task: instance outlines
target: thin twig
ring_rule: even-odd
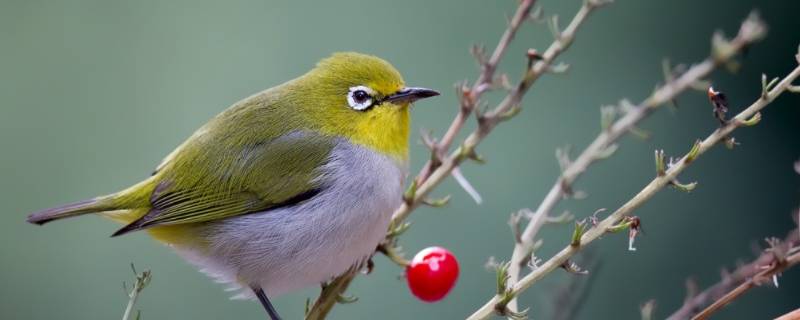
[[[400,226],[410,213],[420,205],[425,203],[430,192],[457,168],[464,160],[477,158],[475,148],[492,130],[497,124],[510,118],[519,110],[522,98],[537,79],[542,75],[551,71],[552,62],[573,42],[578,29],[595,9],[607,2],[603,0],[586,0],[570,24],[542,55],[537,55],[535,63],[530,64],[519,84],[514,87],[496,107],[479,116],[478,127],[461,143],[460,147],[449,155],[445,156],[465,122],[476,109],[482,93],[491,89],[494,80],[496,67],[522,23],[528,20],[535,0],[522,0],[518,6],[515,14],[490,58],[484,62],[479,58],[482,69],[480,76],[471,89],[464,93],[459,111],[448,130],[439,142],[433,144],[432,159],[423,168],[413,181],[411,191],[406,193],[405,200],[392,216],[391,227]],[[322,291],[305,319],[324,319],[339,297],[346,289],[357,273],[346,273],[332,281],[339,284],[334,290]],[[390,232],[385,242],[391,243],[395,233]]]
[[[133,264],[131,264],[131,268],[133,271],[136,278],[133,289],[128,293],[129,300],[122,318],[122,320],[130,320],[133,313],[133,309],[138,299],[139,295],[144,288],[148,285],[152,277],[150,270],[146,270],[141,273],[137,272]],[[139,319],[138,315],[133,319]]]
[[[707,319],[714,313],[743,294],[750,289],[758,285],[763,281],[770,281],[764,279],[769,279],[787,269],[800,263],[800,252],[797,252],[787,257],[784,261],[778,261],[772,266],[756,274],[753,278],[749,279],[729,292],[692,318],[694,320],[702,320]]]
[[[725,125],[717,129],[705,139],[697,144],[692,153],[684,156],[665,171],[663,175],[658,175],[636,195],[617,210],[581,235],[577,242],[569,245],[521,279],[509,289],[509,293],[515,296],[528,288],[548,274],[561,266],[584,247],[606,233],[609,228],[649,200],[660,190],[676,181],[678,175],[695,160],[721,141],[725,140],[730,134],[790,87],[792,82],[800,75],[800,65],[793,70],[782,80],[764,95],[740,113]],[[489,318],[494,314],[503,297],[502,295],[496,295],[467,319],[473,320]]]
[[[776,320],[800,320],[800,308],[798,308],[783,315],[775,319]]]
[[[587,0],[576,14],[571,23],[525,73],[523,78],[505,97],[496,107],[479,116],[479,125],[462,143],[459,147],[448,156],[441,160],[441,164],[421,183],[419,183],[413,198],[401,205],[395,212],[392,220],[395,225],[403,221],[416,208],[421,204],[427,195],[447,177],[452,171],[465,160],[474,155],[475,147],[493,130],[496,125],[505,120],[507,115],[513,115],[518,108],[523,97],[534,82],[540,78],[543,74],[548,73],[555,58],[571,45],[579,28],[593,11],[605,3],[598,0]]]
[[[487,91],[492,85],[497,67],[497,66],[504,55],[509,45],[524,22],[528,20],[532,8],[537,0],[523,0],[519,5],[507,28],[501,37],[491,56],[487,61],[483,61],[478,57],[478,61],[481,65],[481,72],[471,89],[464,92],[459,110],[446,132],[438,142],[434,144],[432,149],[434,159],[440,158],[449,151],[450,147],[475,108],[483,93]],[[427,180],[431,173],[438,165],[437,161],[429,160],[423,167],[415,179],[417,184],[421,184]]]
[[[762,253],[759,257],[750,263],[738,267],[733,271],[729,273],[725,273],[720,281],[699,293],[690,293],[683,305],[666,319],[671,320],[676,320],[689,319],[715,301],[719,300],[727,293],[732,291],[737,287],[751,279],[756,278],[758,274],[764,270],[764,266],[772,265],[776,259],[775,253],[768,251]],[[783,243],[790,248],[792,248],[800,246],[800,233],[795,229],[790,232],[784,239]]]
[[[729,42],[729,46],[724,50],[717,48],[712,48],[712,54],[702,62],[692,67],[678,77],[672,78],[638,105],[628,110],[625,115],[617,120],[598,135],[594,140],[577,158],[564,168],[562,174],[555,182],[532,216],[520,237],[521,242],[516,243],[512,255],[509,271],[509,283],[516,283],[519,278],[521,268],[525,265],[525,261],[530,255],[530,249],[540,228],[545,224],[553,208],[567,195],[572,185],[590,165],[599,160],[607,157],[603,156],[609,148],[613,148],[615,142],[627,133],[633,130],[635,126],[661,106],[675,99],[678,95],[706,77],[719,66],[730,62],[740,52],[763,37],[764,25],[756,15],[751,14],[743,23],[736,37]],[[507,306],[514,312],[517,308],[515,298]]]
[[[570,277],[569,283],[565,285],[554,295],[553,302],[553,309],[551,319],[556,320],[563,320],[574,319],[584,305],[594,284],[598,277]],[[593,250],[587,250],[578,263],[585,267],[593,273],[597,274],[601,268],[601,264],[594,254]]]
[[[358,272],[350,271],[343,275],[336,278],[326,285],[325,285],[320,294],[319,298],[315,301],[313,305],[306,315],[306,319],[324,319],[331,310],[340,299],[341,296],[352,281],[357,273]]]

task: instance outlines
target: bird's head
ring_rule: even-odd
[[[301,86],[302,90],[291,90],[302,95],[292,98],[303,107],[305,116],[317,128],[325,133],[344,137],[357,144],[362,145],[387,155],[403,160],[407,158],[409,130],[409,106],[416,100],[439,95],[435,90],[406,86],[399,72],[389,63],[374,56],[349,52],[335,54],[320,61],[315,68],[295,81],[294,85]]]

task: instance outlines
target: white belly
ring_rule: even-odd
[[[259,286],[271,297],[302,288],[317,285],[343,273],[369,256],[384,236],[392,214],[402,201],[403,180],[406,174],[404,166],[371,150],[345,142],[340,142],[332,153],[331,160],[325,167],[321,180],[326,186],[320,194],[305,202],[294,206],[227,219],[210,225],[202,230],[208,234],[210,248],[202,250],[187,248],[176,248],[180,254],[220,282],[231,284],[234,290],[242,289],[237,298],[252,298],[249,286]]]

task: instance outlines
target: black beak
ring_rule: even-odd
[[[420,99],[422,99],[440,95],[440,93],[434,90],[424,88],[412,87],[406,87],[395,93],[388,96],[382,100],[386,102],[397,103],[410,103]]]

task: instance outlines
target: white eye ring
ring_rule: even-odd
[[[366,109],[372,106],[374,97],[376,92],[372,89],[368,87],[364,86],[355,86],[350,88],[347,96],[347,100],[350,107],[355,110],[361,111]]]

